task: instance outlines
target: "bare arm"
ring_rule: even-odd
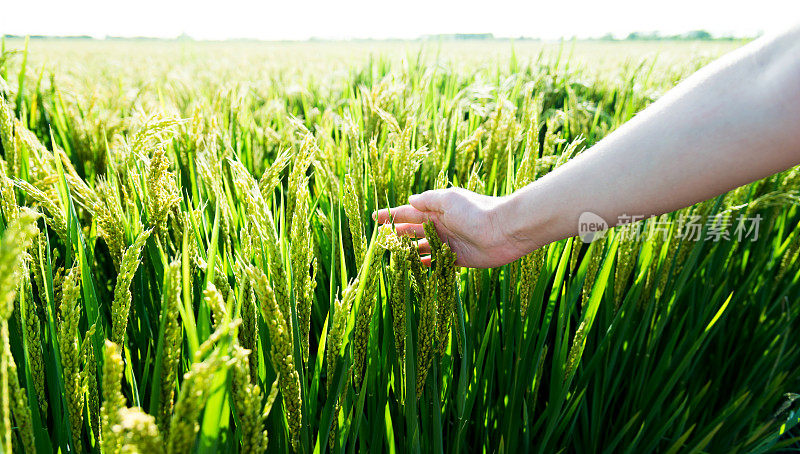
[[[731,53],[700,70],[590,149],[554,171],[513,194],[499,198],[486,197],[457,189],[426,192],[411,199],[410,204],[394,210],[395,220],[405,232],[418,232],[416,225],[423,218],[433,218],[440,233],[453,241],[461,265],[483,267],[504,264],[548,243],[576,235],[579,215],[588,211],[599,215],[612,226],[621,215],[655,215],[679,209],[788,168],[800,162],[800,26],[772,39],[760,39]],[[491,227],[497,233],[489,236],[479,230]],[[379,221],[389,220],[386,212],[378,212]],[[485,241],[488,247],[482,247],[478,241]]]

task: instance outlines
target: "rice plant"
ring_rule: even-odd
[[[285,63],[274,68],[211,59],[212,48],[129,47],[86,65],[54,68],[42,62],[48,50],[11,52],[4,42],[0,65],[0,306],[0,445],[2,452],[518,452],[772,452],[798,446],[800,375],[800,271],[796,261],[800,247],[800,179],[796,168],[683,210],[616,229],[590,245],[573,238],[553,243],[509,265],[490,270],[456,268],[454,253],[427,224],[432,266],[426,268],[414,242],[372,222],[371,211],[404,203],[410,194],[437,187],[458,186],[488,195],[503,195],[549,173],[623,123],[698,64],[687,60],[677,73],[651,71],[652,61],[597,73],[556,55],[521,61],[515,57],[471,67],[421,54],[397,61],[380,56],[347,64],[347,71],[314,71]],[[760,219],[756,241],[750,228],[747,240],[714,241],[723,219]],[[699,240],[686,235],[687,218],[696,226]],[[144,70],[126,65],[129,60],[152,62]],[[650,234],[631,239],[632,229]]]

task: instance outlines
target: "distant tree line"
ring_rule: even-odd
[[[455,34],[438,34],[424,35],[419,38],[425,40],[492,40],[496,39],[492,33],[457,33]]]
[[[722,37],[715,37],[706,30],[694,30],[685,33],[672,35],[663,35],[656,31],[650,32],[638,31],[630,33],[624,38],[620,39],[609,33],[596,39],[602,41],[706,41],[719,40],[728,41],[737,40],[743,38],[730,36]],[[506,40],[510,38],[497,38],[491,33],[457,33],[453,34],[440,34],[422,35],[416,40],[429,41],[449,41]],[[104,40],[168,41],[182,41],[193,40],[190,36],[183,34],[176,38],[132,37],[126,37],[106,36]],[[87,35],[63,36],[30,35],[29,39],[93,40],[97,38]],[[386,39],[382,40],[368,39],[355,39],[351,41],[407,41],[403,39]],[[538,38],[521,36],[513,39],[515,41],[538,41]],[[26,36],[6,34],[2,37],[9,39],[24,39]],[[307,40],[313,42],[328,40],[323,38],[313,37]],[[228,41],[260,41],[256,39],[232,39]]]
[[[735,40],[740,38],[731,36],[717,37],[715,38],[712,34],[705,30],[695,30],[680,34],[668,35],[663,35],[656,31],[648,32],[637,31],[629,33],[626,38],[621,39],[625,41],[658,41],[662,40],[667,41],[701,41],[724,40]],[[619,40],[609,33],[601,37],[600,40],[607,41],[614,41]]]
[[[91,36],[87,35],[79,35],[59,36],[37,35],[27,35],[27,37],[32,40],[37,39],[55,39],[78,40],[90,40],[95,39]],[[25,39],[26,35],[22,35],[5,34],[1,37],[8,39]]]

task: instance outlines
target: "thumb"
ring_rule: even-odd
[[[409,203],[415,208],[421,211],[436,212],[442,212],[444,207],[444,196],[447,190],[445,189],[440,189],[436,190],[429,190],[419,194],[414,194],[409,197]]]

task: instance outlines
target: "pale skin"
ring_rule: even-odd
[[[585,212],[596,213],[613,227],[620,216],[647,216],[663,214],[714,197],[737,187],[787,169],[800,163],[800,25],[781,34],[759,39],[728,54],[696,72],[605,138],[564,165],[518,191],[503,197],[484,196],[459,188],[434,190],[411,196],[408,204],[372,214],[381,223],[394,222],[398,233],[424,239],[423,221],[432,220],[438,233],[457,253],[457,265],[478,268],[496,267],[513,261],[546,244],[577,235],[579,215]],[[430,254],[430,246],[423,240],[418,244],[421,254]]]

